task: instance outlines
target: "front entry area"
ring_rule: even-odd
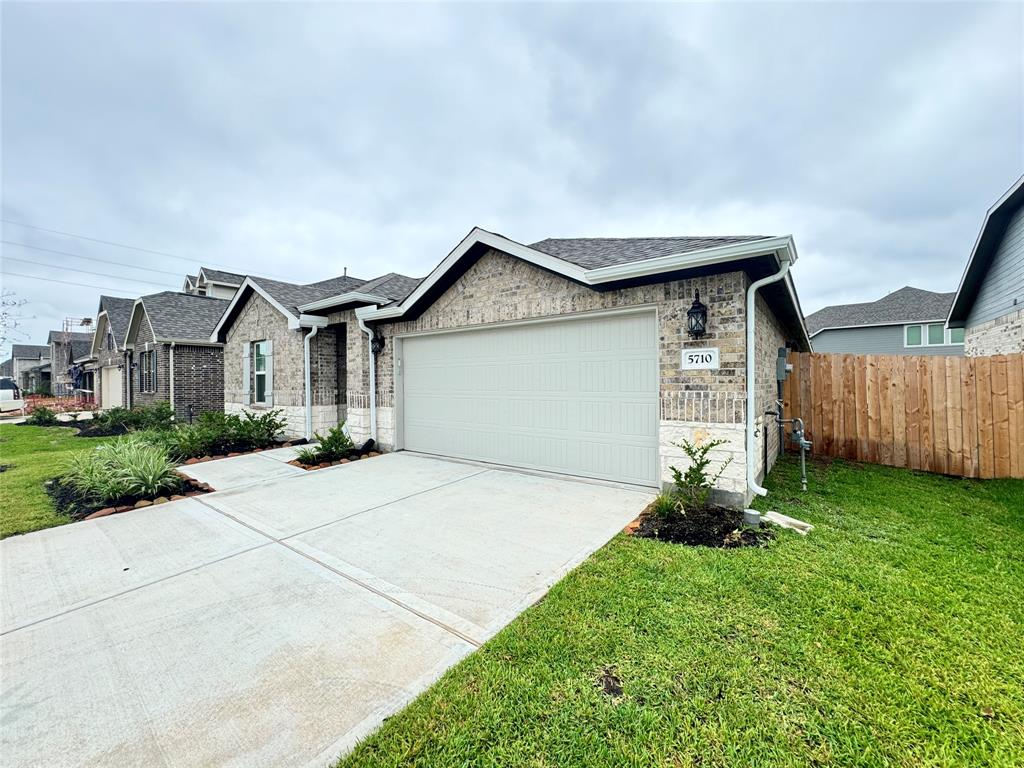
[[[469,330],[399,337],[400,432],[397,445],[408,450],[648,486],[659,485],[658,451],[659,401],[658,336],[655,311],[647,310],[573,316],[543,321],[508,324]]]
[[[123,396],[122,373],[118,367],[114,366],[101,368],[101,407],[105,409],[123,406]]]

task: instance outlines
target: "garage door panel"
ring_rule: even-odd
[[[574,319],[404,338],[402,345],[403,400],[402,405],[403,447],[413,450],[650,485],[657,485],[658,366],[657,331],[654,313],[644,313]]]

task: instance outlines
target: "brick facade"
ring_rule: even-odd
[[[290,437],[303,436],[305,428],[304,338],[309,329],[290,329],[286,317],[257,292],[248,297],[228,331],[224,347],[224,407],[227,412],[264,411],[272,408],[281,410],[286,423],[285,433]],[[343,312],[330,319],[330,326],[319,330],[310,343],[312,376],[313,430],[321,433],[343,420],[345,416],[350,368],[347,340],[355,323],[351,312]],[[254,361],[250,351],[249,391],[243,389],[243,362],[246,348],[263,339],[272,341],[273,405],[253,405]],[[339,370],[342,384],[339,392]]]
[[[1018,310],[978,325],[965,329],[965,343],[964,352],[966,356],[985,356],[1018,353],[1024,351],[1024,307]]]
[[[129,405],[152,405],[159,402],[172,402],[177,421],[187,422],[205,411],[222,411],[224,407],[224,352],[220,345],[176,343],[172,351],[171,345],[155,341],[148,321],[144,317],[139,324],[130,358],[130,375],[126,376],[130,393]],[[149,391],[142,391],[142,378],[141,353],[155,351],[155,386]],[[174,361],[173,396],[171,390],[171,357]]]
[[[734,504],[745,496],[744,402],[745,388],[745,291],[750,282],[745,273],[733,272],[610,291],[599,292],[496,251],[485,254],[416,320],[379,326],[386,343],[377,361],[378,438],[384,447],[393,447],[395,438],[393,335],[458,328],[647,305],[656,309],[658,321],[661,414],[659,435],[663,482],[672,479],[668,466],[686,460],[674,443],[683,440],[725,439],[727,443],[715,451],[716,460],[734,459],[719,484]],[[765,301],[759,297],[756,330],[758,385],[758,414],[772,406],[776,397],[775,362],[778,347],[785,344],[785,333]],[[358,439],[369,432],[366,337],[349,323],[349,423]],[[680,371],[682,350],[697,347],[719,347],[721,369],[714,371]],[[708,308],[708,333],[698,341],[691,340],[686,331],[686,315],[697,289]],[[777,431],[769,429],[769,448],[777,448]]]

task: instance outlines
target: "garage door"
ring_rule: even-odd
[[[658,373],[656,317],[652,311],[493,327],[485,329],[405,337],[401,343],[402,408],[402,447],[410,450],[652,486],[658,484]]]

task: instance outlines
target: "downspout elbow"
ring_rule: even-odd
[[[780,258],[780,267],[778,271],[752,283],[747,290],[746,303],[746,425],[745,434],[746,476],[747,487],[754,495],[767,496],[767,490],[756,481],[755,455],[756,385],[756,292],[763,286],[782,280],[788,272],[792,263],[792,255],[787,252]]]

